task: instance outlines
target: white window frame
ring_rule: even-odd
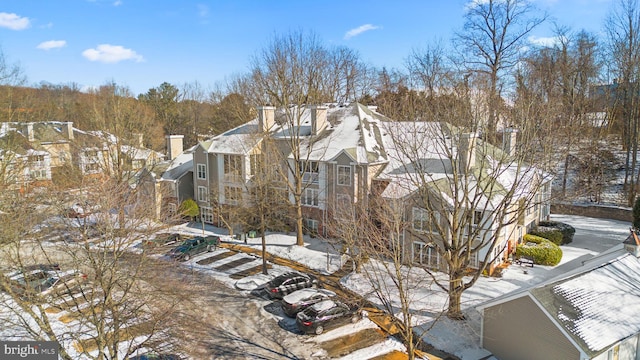
[[[231,205],[237,205],[238,203],[242,198],[242,189],[238,187],[232,186],[225,186],[224,190],[225,198],[225,203]],[[233,195],[235,196],[230,196]]]
[[[208,191],[207,187],[203,186],[198,186],[197,190],[198,200],[198,201],[203,202],[207,202],[208,200]]]
[[[197,179],[202,180],[206,180],[207,178],[206,174],[207,170],[207,168],[206,164],[197,164]]]
[[[301,203],[306,206],[317,207],[319,206],[319,191],[318,189],[310,188],[306,188],[301,198]]]
[[[352,176],[351,171],[351,166],[343,165],[339,165],[338,164],[336,173],[337,179],[336,178],[337,185],[344,186],[351,186],[351,180]]]
[[[484,216],[484,211],[480,210],[467,210],[465,215],[469,218],[465,228],[465,232],[467,236],[475,234],[476,238],[481,238],[483,234],[478,231],[478,228],[482,228],[481,226]],[[468,215],[471,214],[471,216]]]
[[[431,268],[439,268],[440,259],[438,255],[437,250],[434,246],[420,241],[414,241],[411,248],[413,261]]]
[[[305,221],[305,226],[308,230],[313,231],[317,233],[318,231],[319,226],[319,222],[318,220],[306,218]]]
[[[240,182],[242,178],[242,165],[243,157],[240,155],[224,154],[223,159],[223,169],[224,177],[225,181],[230,182]]]
[[[205,223],[213,223],[213,209],[210,207],[202,206],[204,207],[200,207],[201,220]]]
[[[429,233],[438,234],[438,226],[436,225],[440,223],[440,213],[435,211],[430,211],[426,209],[418,207],[412,207],[412,228],[416,231],[425,233]],[[436,222],[435,226],[431,226],[432,224],[432,218]],[[417,221],[420,222],[419,226],[415,226]]]
[[[320,163],[317,161],[311,161],[313,160],[305,161],[301,160],[299,163],[299,167],[302,174],[302,179],[304,183],[308,183],[317,184],[319,183],[319,173]]]

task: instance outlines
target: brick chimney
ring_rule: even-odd
[[[73,140],[74,139],[73,126],[73,122],[63,122],[62,125],[62,133],[65,138],[69,140]]]
[[[313,135],[318,135],[327,125],[327,106],[321,105],[311,106],[311,123],[312,131],[311,131]]]
[[[261,132],[270,132],[275,125],[275,107],[271,106],[262,106],[257,108],[258,116],[259,128]]]
[[[460,141],[458,147],[458,151],[459,171],[463,173],[467,172],[475,167],[476,155],[476,145],[477,133],[464,133],[460,135]]]
[[[179,156],[183,151],[183,141],[184,135],[167,135],[166,138],[167,142],[166,147],[167,145],[167,155],[169,158],[169,160],[172,160]]]
[[[133,133],[132,135],[133,139],[135,142],[135,146],[139,148],[144,148],[144,134],[140,133]]]
[[[511,156],[515,156],[516,150],[517,133],[517,129],[511,127],[503,128],[503,150],[507,155]]]
[[[31,142],[35,141],[34,127],[34,123],[30,122],[29,123],[25,123],[25,135],[27,138],[29,142]]]

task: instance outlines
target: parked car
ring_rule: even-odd
[[[46,271],[38,269],[27,271],[17,271],[7,275],[4,277],[3,286],[4,291],[10,291],[16,294],[22,295],[28,292],[32,293],[48,279],[49,275]]]
[[[161,246],[171,245],[182,241],[183,237],[180,233],[161,233],[154,235],[154,237],[142,241],[142,247],[153,248]]]
[[[322,289],[307,288],[305,289],[297,290],[283,297],[281,304],[283,311],[287,316],[295,318],[296,314],[306,309],[314,304],[332,297],[336,296],[336,294],[330,290]]]
[[[39,296],[48,297],[57,296],[77,292],[88,279],[87,275],[76,270],[71,270],[67,271],[55,271],[50,273],[50,277],[41,285],[35,290],[39,292]]]
[[[274,278],[266,284],[265,288],[270,299],[281,299],[285,296],[297,290],[314,287],[318,284],[317,280],[308,275],[296,272],[288,272]]]
[[[336,300],[324,300],[309,307],[296,315],[296,323],[299,330],[306,334],[313,334],[320,335],[327,329],[334,328],[349,323],[356,323],[361,317],[361,310],[356,306],[350,306]]]
[[[206,251],[214,251],[220,242],[220,238],[217,236],[211,236],[201,237],[201,236],[185,240],[183,243],[169,251],[166,255],[172,259],[182,261],[187,261],[193,256]]]
[[[73,293],[78,290],[83,283],[87,280],[87,275],[76,270],[62,271],[49,271],[35,270],[12,279],[11,284],[13,292],[26,299],[32,298],[36,296],[45,297],[50,297],[69,293]]]

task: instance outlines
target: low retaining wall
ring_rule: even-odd
[[[602,205],[586,205],[564,204],[551,204],[551,213],[554,214],[576,215],[589,217],[609,219],[631,222],[633,218],[632,215],[632,209],[628,208]]]

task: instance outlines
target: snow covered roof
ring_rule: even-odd
[[[309,160],[317,160],[330,161],[342,153],[346,153],[358,164],[386,162],[387,157],[382,138],[383,129],[381,124],[386,118],[382,115],[361,104],[355,103],[348,106],[329,106],[327,110],[327,127],[318,137],[310,137],[301,143],[301,153],[309,155]],[[311,123],[310,109],[304,109],[301,124]]]
[[[385,149],[388,155],[389,162],[377,178],[390,182],[381,195],[386,198],[400,199],[412,194],[425,184],[441,195],[445,201],[453,202],[454,177],[467,182],[470,191],[458,193],[458,196],[463,197],[476,191],[483,191],[483,198],[475,197],[474,205],[488,209],[501,202],[508,189],[515,189],[514,198],[529,196],[531,187],[537,185],[533,181],[540,172],[537,168],[513,162],[503,150],[479,139],[476,139],[475,153],[475,166],[468,179],[464,179],[460,176],[454,176],[454,159],[459,159],[459,138],[462,134],[461,130],[443,122],[416,122],[384,122],[382,136]],[[463,202],[463,198],[457,200]]]
[[[168,164],[162,173],[161,179],[164,180],[171,180],[169,181],[177,180],[189,171],[193,171],[193,152],[197,145],[184,151],[174,159],[168,162]]]
[[[215,136],[202,143],[203,147],[209,152],[215,153],[232,154],[248,154],[261,140],[260,132],[258,126],[258,119],[254,119],[237,127]]]
[[[336,306],[336,304],[334,301],[330,300],[324,300],[322,301],[317,303],[312,306],[317,312],[321,312],[332,308]]]
[[[533,287],[492,300],[477,307],[481,310],[525,296],[531,296],[549,315],[550,319],[558,325],[585,354],[592,358],[621,341],[640,332],[640,319],[637,315],[640,311],[640,259],[621,248],[617,248],[586,261],[582,267]]]
[[[594,355],[609,348],[616,343],[640,332],[640,318],[636,315],[640,314],[640,260],[627,252],[589,271],[570,277],[534,289],[530,292],[544,307],[553,318],[566,329],[576,342],[582,346],[586,353]]]

